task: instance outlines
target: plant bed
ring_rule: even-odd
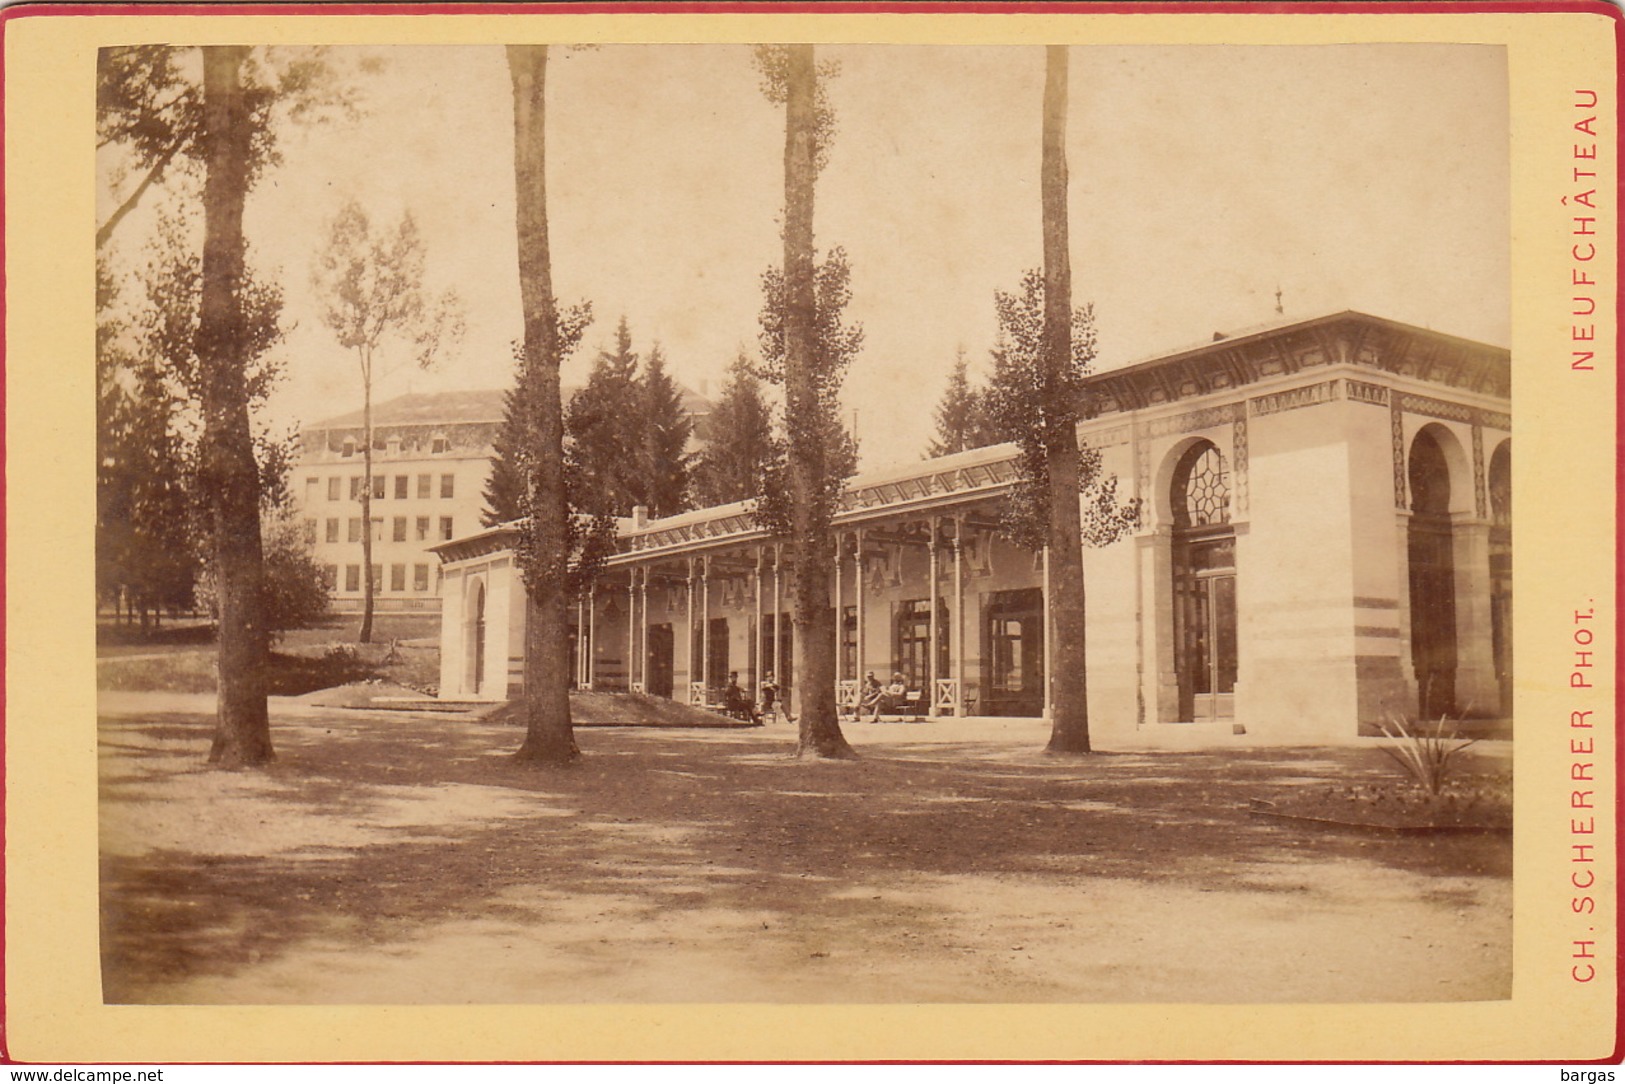
[[[1463,777],[1449,781],[1436,795],[1412,784],[1355,782],[1312,787],[1291,795],[1269,799],[1252,798],[1250,808],[1253,813],[1274,818],[1332,826],[1402,832],[1468,831],[1505,832],[1512,828],[1511,777],[1496,776]]]

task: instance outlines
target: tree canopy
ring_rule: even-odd
[[[764,474],[774,467],[778,454],[772,410],[763,395],[762,383],[750,358],[742,350],[729,367],[728,375],[706,426],[706,437],[693,468],[693,489],[695,502],[703,507],[751,499],[760,495]]]

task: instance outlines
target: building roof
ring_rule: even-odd
[[[1241,387],[1261,379],[1314,366],[1351,365],[1448,386],[1462,393],[1506,400],[1510,393],[1509,350],[1349,310],[1254,328],[1089,377],[1102,414],[1129,411]],[[863,472],[848,479],[834,516],[838,524],[851,524],[913,508],[974,502],[1006,489],[1014,479],[1018,446],[1006,442],[936,458],[901,463]],[[609,560],[611,565],[631,562],[653,551],[675,554],[766,536],[753,517],[754,500],[691,510],[640,525],[621,519],[618,534],[624,549]],[[473,541],[482,553],[511,544],[522,524],[511,523],[431,548],[447,561],[467,558]]]
[[[376,427],[395,425],[452,425],[502,422],[504,415],[504,389],[479,389],[421,393],[408,393],[373,405],[372,424]],[[306,431],[359,428],[363,423],[363,412],[358,409],[307,425]],[[714,407],[711,401],[679,383],[678,388],[684,410],[691,415],[709,414]],[[561,394],[567,403],[578,388],[565,386]]]
[[[425,393],[408,393],[375,405],[371,408],[373,426],[402,425],[464,424],[501,421],[504,415],[503,390],[486,389]],[[363,412],[359,409],[311,424],[305,428],[313,430],[357,428],[363,424]]]

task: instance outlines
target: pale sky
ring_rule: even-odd
[[[1074,300],[1094,302],[1103,369],[1267,322],[1351,308],[1500,345],[1509,343],[1509,110],[1505,53],[1498,47],[1398,45],[1301,47],[1073,47],[1068,141]],[[817,189],[817,244],[845,246],[853,269],[850,317],[864,324],[867,345],[847,377],[845,404],[856,411],[865,467],[918,458],[932,434],[932,414],[958,346],[982,369],[994,335],[993,290],[1017,288],[1022,269],[1040,264],[1038,177],[1043,50],[1035,47],[820,46],[842,69],[829,90],[839,126]],[[597,318],[564,377],[577,382],[624,313],[640,352],[659,340],[678,379],[714,394],[740,343],[755,353],[760,272],[780,259],[783,111],[762,98],[746,46],[607,46],[581,53],[554,49],[549,69],[549,206],[555,286],[563,303],[590,300]],[[387,69],[364,80],[368,111],[358,120],[284,132],[282,164],[251,194],[247,226],[258,265],[279,276],[286,293],[286,377],[270,408],[280,421],[310,421],[360,405],[359,375],[316,318],[307,277],[328,217],[351,195],[381,219],[412,209],[425,237],[431,286],[455,286],[467,305],[468,334],[459,352],[430,373],[411,369],[405,348],[374,392],[379,401],[404,391],[507,386],[520,324],[514,250],[511,91],[500,47],[379,48]],[[133,215],[118,240],[126,255],[143,227]]]

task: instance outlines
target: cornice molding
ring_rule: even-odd
[[[1510,397],[1510,354],[1507,350],[1352,312],[1232,339],[1222,339],[1190,351],[1091,376],[1086,384],[1095,416],[1149,408],[1236,389],[1268,379],[1338,365],[1352,365],[1387,374],[1421,380],[1458,391],[1501,398]]]

